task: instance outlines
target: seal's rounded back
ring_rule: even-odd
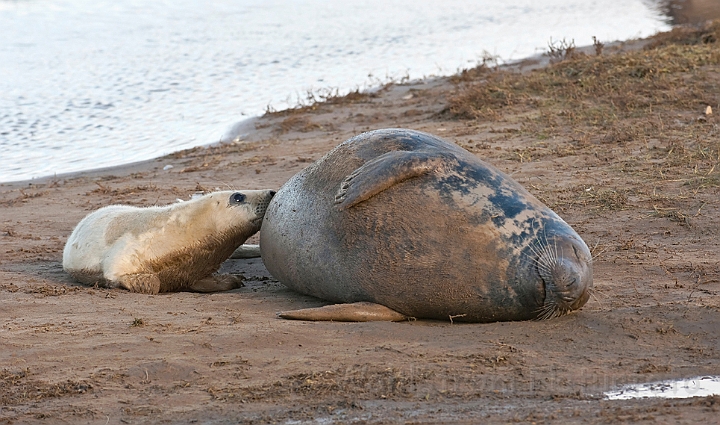
[[[587,287],[592,281],[589,251],[578,235],[559,217],[508,176],[459,147],[428,134],[409,130],[391,129],[364,133],[341,144],[317,162],[292,178],[275,195],[265,215],[260,240],[263,261],[273,276],[294,290],[335,302],[367,301],[384,305],[407,316],[472,321],[520,320],[561,314],[579,306],[575,296],[556,302],[557,297],[545,295],[557,289],[552,281],[552,268],[567,252],[557,253],[557,247],[582,257],[581,277],[568,277]],[[550,276],[539,271],[551,268]],[[584,288],[578,297],[587,299]]]

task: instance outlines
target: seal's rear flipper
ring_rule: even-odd
[[[403,151],[391,151],[367,162],[347,176],[341,184],[335,197],[335,203],[339,205],[340,209],[348,209],[403,181],[438,170],[447,162],[449,158],[434,153]]]
[[[355,322],[382,321],[400,321],[407,320],[408,317],[383,305],[367,302],[356,302],[356,303],[328,305],[323,307],[302,309],[278,313],[278,317],[286,319],[318,321],[332,321]]]

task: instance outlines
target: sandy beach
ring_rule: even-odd
[[[293,423],[703,423],[717,420],[720,396],[681,399],[603,400],[603,393],[625,384],[720,374],[720,120],[720,23],[696,30],[677,30],[646,40],[577,50],[560,48],[544,61],[529,60],[509,68],[481,67],[447,78],[388,85],[373,92],[326,98],[302,108],[265,115],[242,127],[222,145],[188,150],[140,164],[0,185],[0,423]],[[585,239],[594,256],[594,296],[579,312],[548,321],[466,324],[422,320],[398,323],[312,323],[277,319],[276,311],[323,305],[323,301],[293,293],[271,277],[259,259],[226,261],[221,271],[244,275],[246,287],[217,294],[178,293],[153,296],[80,286],[61,270],[63,244],[78,221],[92,210],[115,203],[140,206],[169,204],[203,190],[276,188],[345,139],[366,130],[403,126],[434,134],[458,144],[505,171],[564,218]]]

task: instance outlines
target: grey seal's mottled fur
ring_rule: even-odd
[[[398,128],[363,133],[345,142],[286,183],[273,198],[265,215],[259,243],[263,260],[273,277],[296,291],[337,303],[357,303],[329,307],[331,314],[319,309],[283,313],[280,317],[322,320],[396,320],[408,317],[477,322],[542,319],[563,315],[586,304],[592,284],[592,260],[587,246],[569,225],[511,178],[462,148],[425,133]],[[363,319],[362,311],[371,303],[381,305]]]

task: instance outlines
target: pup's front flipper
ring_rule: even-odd
[[[357,302],[355,303],[330,305],[316,308],[311,308],[282,312],[277,315],[281,318],[298,320],[321,321],[365,322],[372,321],[401,321],[409,319],[406,316],[385,306],[379,304],[367,302]]]
[[[159,278],[156,274],[148,273],[139,273],[137,274],[129,274],[121,276],[117,279],[118,286],[132,292],[148,294],[158,294],[160,291],[161,283]]]
[[[206,293],[226,291],[238,288],[244,286],[243,282],[243,277],[237,275],[225,274],[221,274],[217,275],[213,275],[197,281],[187,288],[191,291]]]

